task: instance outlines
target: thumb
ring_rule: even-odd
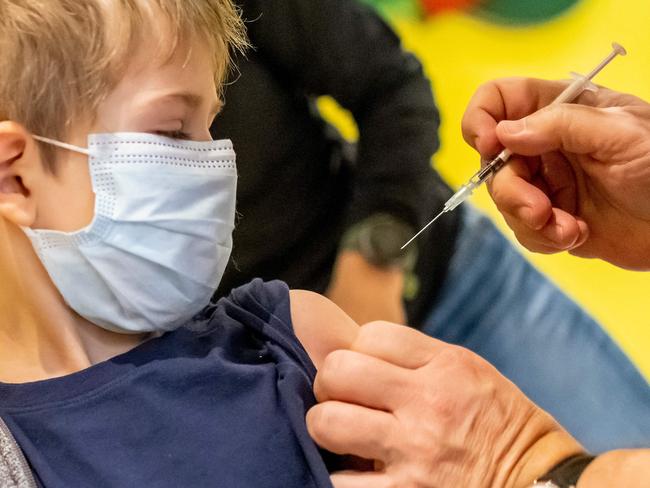
[[[500,122],[497,127],[497,136],[502,144],[517,154],[524,156],[536,156],[556,150],[560,150],[577,154],[590,154],[597,159],[609,159],[612,155],[602,153],[611,151],[621,139],[629,137],[629,127],[625,118],[619,115],[619,109],[604,109],[574,104],[553,104],[519,120]]]

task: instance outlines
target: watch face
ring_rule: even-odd
[[[372,253],[380,259],[389,262],[399,258],[406,253],[401,248],[408,238],[410,232],[398,226],[387,223],[380,223],[369,229],[368,234],[368,244]]]
[[[398,266],[405,270],[410,270],[415,263],[417,256],[417,246],[411,246],[407,249],[402,249],[403,244],[412,236],[413,232],[410,226],[391,216],[383,214],[376,214],[355,225],[349,229],[343,237],[342,244],[345,249],[356,250],[370,262],[379,266]]]
[[[390,218],[384,219],[376,219],[365,228],[360,237],[361,243],[361,250],[371,261],[381,265],[395,264],[400,262],[406,256],[408,256],[409,250],[405,250],[401,249],[404,243],[410,238],[412,231],[409,226]]]

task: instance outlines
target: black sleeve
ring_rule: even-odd
[[[437,130],[440,118],[433,101],[430,84],[416,58],[403,50],[398,37],[372,9],[353,0],[245,0],[243,4],[251,41],[255,50],[309,96],[330,95],[353,114],[360,131],[352,202],[348,211],[349,225],[377,212],[391,213],[417,229],[431,213],[424,202],[430,202],[432,189],[436,187],[438,178],[430,167],[430,159],[438,146]]]

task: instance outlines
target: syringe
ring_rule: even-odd
[[[442,215],[453,210],[466,200],[473,194],[474,190],[484,184],[488,179],[499,171],[507,162],[513,153],[508,148],[501,150],[501,153],[488,163],[471,177],[468,182],[464,185],[446,202],[442,211],[407,242],[403,245],[401,249],[406,247],[431,225]],[[586,76],[574,73],[571,73],[574,80],[551,104],[569,103],[576,99],[584,90],[589,90],[594,91],[597,89],[590,81],[618,55],[627,55],[626,50],[619,44],[614,42],[612,45],[613,51],[605,58]]]

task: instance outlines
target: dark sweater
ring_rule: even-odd
[[[240,2],[254,49],[238,61],[239,72],[225,93],[226,107],[211,129],[215,138],[232,138],[238,157],[239,178],[238,197],[239,220],[234,235],[234,256],[220,285],[219,296],[257,276],[267,279],[280,278],[294,288],[303,288],[323,293],[328,285],[342,234],[352,224],[378,212],[392,214],[417,230],[437,212],[451,193],[429,162],[438,145],[437,132],[439,121],[430,86],[417,59],[404,51],[395,33],[368,7],[350,0],[244,0]],[[417,325],[431,307],[448,265],[458,227],[457,215],[447,214],[418,242],[420,258],[416,268],[420,292],[416,298],[406,304],[411,325]],[[313,103],[319,95],[330,95],[353,114],[360,131],[359,143],[351,148],[318,114]]]

